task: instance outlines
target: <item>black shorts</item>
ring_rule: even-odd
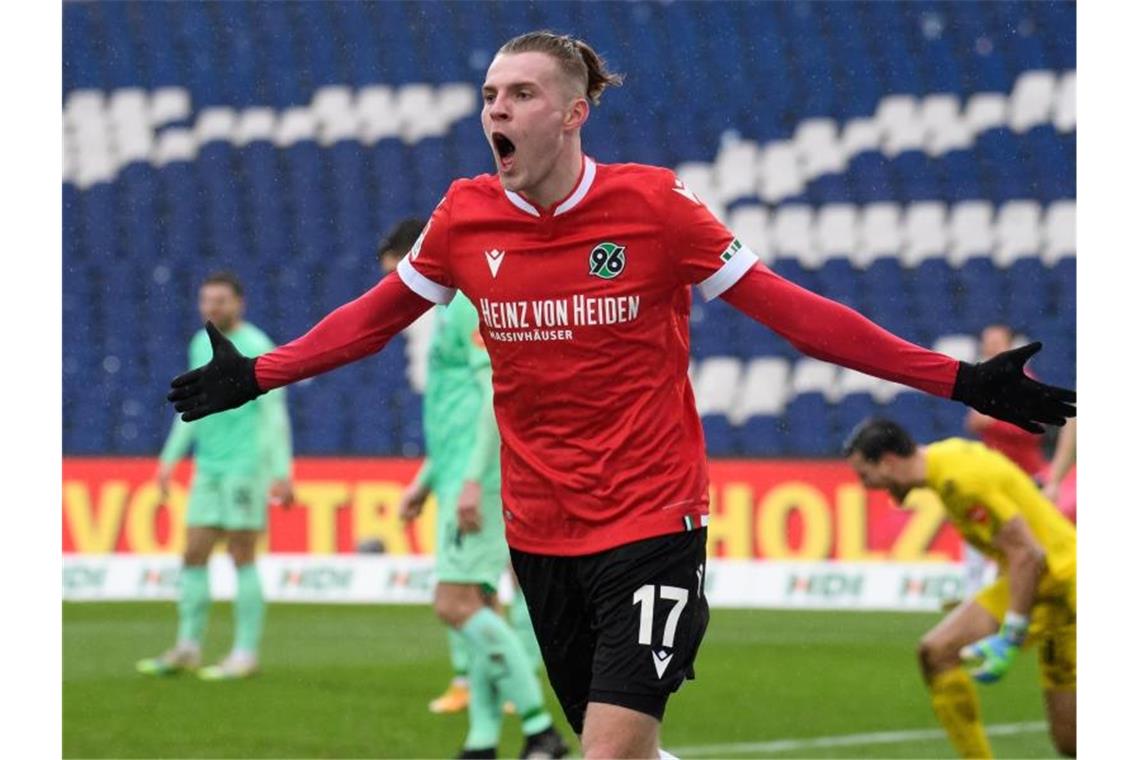
[[[706,528],[637,541],[592,555],[570,557],[537,555],[511,549],[513,567],[526,600],[551,684],[572,729],[581,735],[587,702],[615,704],[662,719],[668,697],[687,679],[695,678],[693,664],[710,617],[704,591]]]

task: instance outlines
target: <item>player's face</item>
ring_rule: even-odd
[[[233,289],[225,283],[210,283],[200,287],[198,305],[202,319],[213,323],[224,332],[232,328],[241,317],[243,306],[243,299],[237,296]]]
[[[872,462],[865,458],[861,453],[856,451],[847,460],[858,476],[863,486],[870,490],[889,489],[895,486],[890,465],[886,456],[882,457],[878,462]]]
[[[563,151],[567,149],[574,126],[569,110],[573,99],[569,96],[567,83],[555,60],[544,53],[525,52],[496,56],[489,68],[483,88],[482,124],[485,135],[493,151],[500,180],[505,188],[517,192],[525,192],[538,186],[550,173]]]
[[[401,254],[393,251],[385,251],[380,259],[381,269],[385,275],[395,271],[402,256]]]
[[[1012,347],[1012,340],[1008,331],[1000,327],[988,327],[982,331],[979,349],[981,359],[987,360]]]

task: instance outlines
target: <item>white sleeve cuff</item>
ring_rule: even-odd
[[[707,302],[715,299],[732,286],[748,272],[759,260],[758,256],[745,245],[741,243],[739,248],[719,270],[697,285],[702,296]]]
[[[421,297],[434,303],[446,305],[451,302],[456,292],[455,288],[447,288],[426,277],[417,271],[411,263],[407,255],[398,263],[397,272],[400,278],[406,286]]]

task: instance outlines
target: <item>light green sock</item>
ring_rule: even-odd
[[[464,749],[470,750],[497,749],[501,733],[502,719],[501,700],[493,676],[490,658],[471,651],[468,674],[469,686],[468,718],[469,724],[468,732],[464,744]]]
[[[208,571],[206,566],[183,566],[180,575],[178,609],[179,620],[178,639],[179,644],[189,643],[200,647],[207,620],[210,602]]]
[[[543,731],[552,725],[552,718],[543,703],[542,693],[531,664],[517,635],[502,617],[489,608],[483,608],[469,618],[461,630],[470,646],[473,667],[476,660],[485,660],[490,663],[492,678],[501,697],[514,703],[522,722],[523,734],[530,735]]]
[[[521,591],[517,590],[509,608],[509,618],[511,625],[522,644],[527,655],[531,661],[533,668],[537,671],[543,664],[541,653],[525,599]]]
[[[467,644],[462,635],[449,627],[447,633],[450,659],[455,677],[464,679],[468,677],[470,657]]]
[[[256,656],[262,633],[265,614],[265,605],[259,576],[255,563],[249,563],[237,568],[237,591],[234,603],[235,637],[234,650]]]

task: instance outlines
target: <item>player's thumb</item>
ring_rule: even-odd
[[[232,353],[234,352],[233,344],[216,328],[212,322],[207,321],[205,327],[208,336],[210,340],[213,353],[215,357]]]
[[[1023,368],[1027,361],[1043,347],[1041,341],[1035,341],[1026,345],[1010,351],[1007,354],[1013,365],[1019,368]]]

